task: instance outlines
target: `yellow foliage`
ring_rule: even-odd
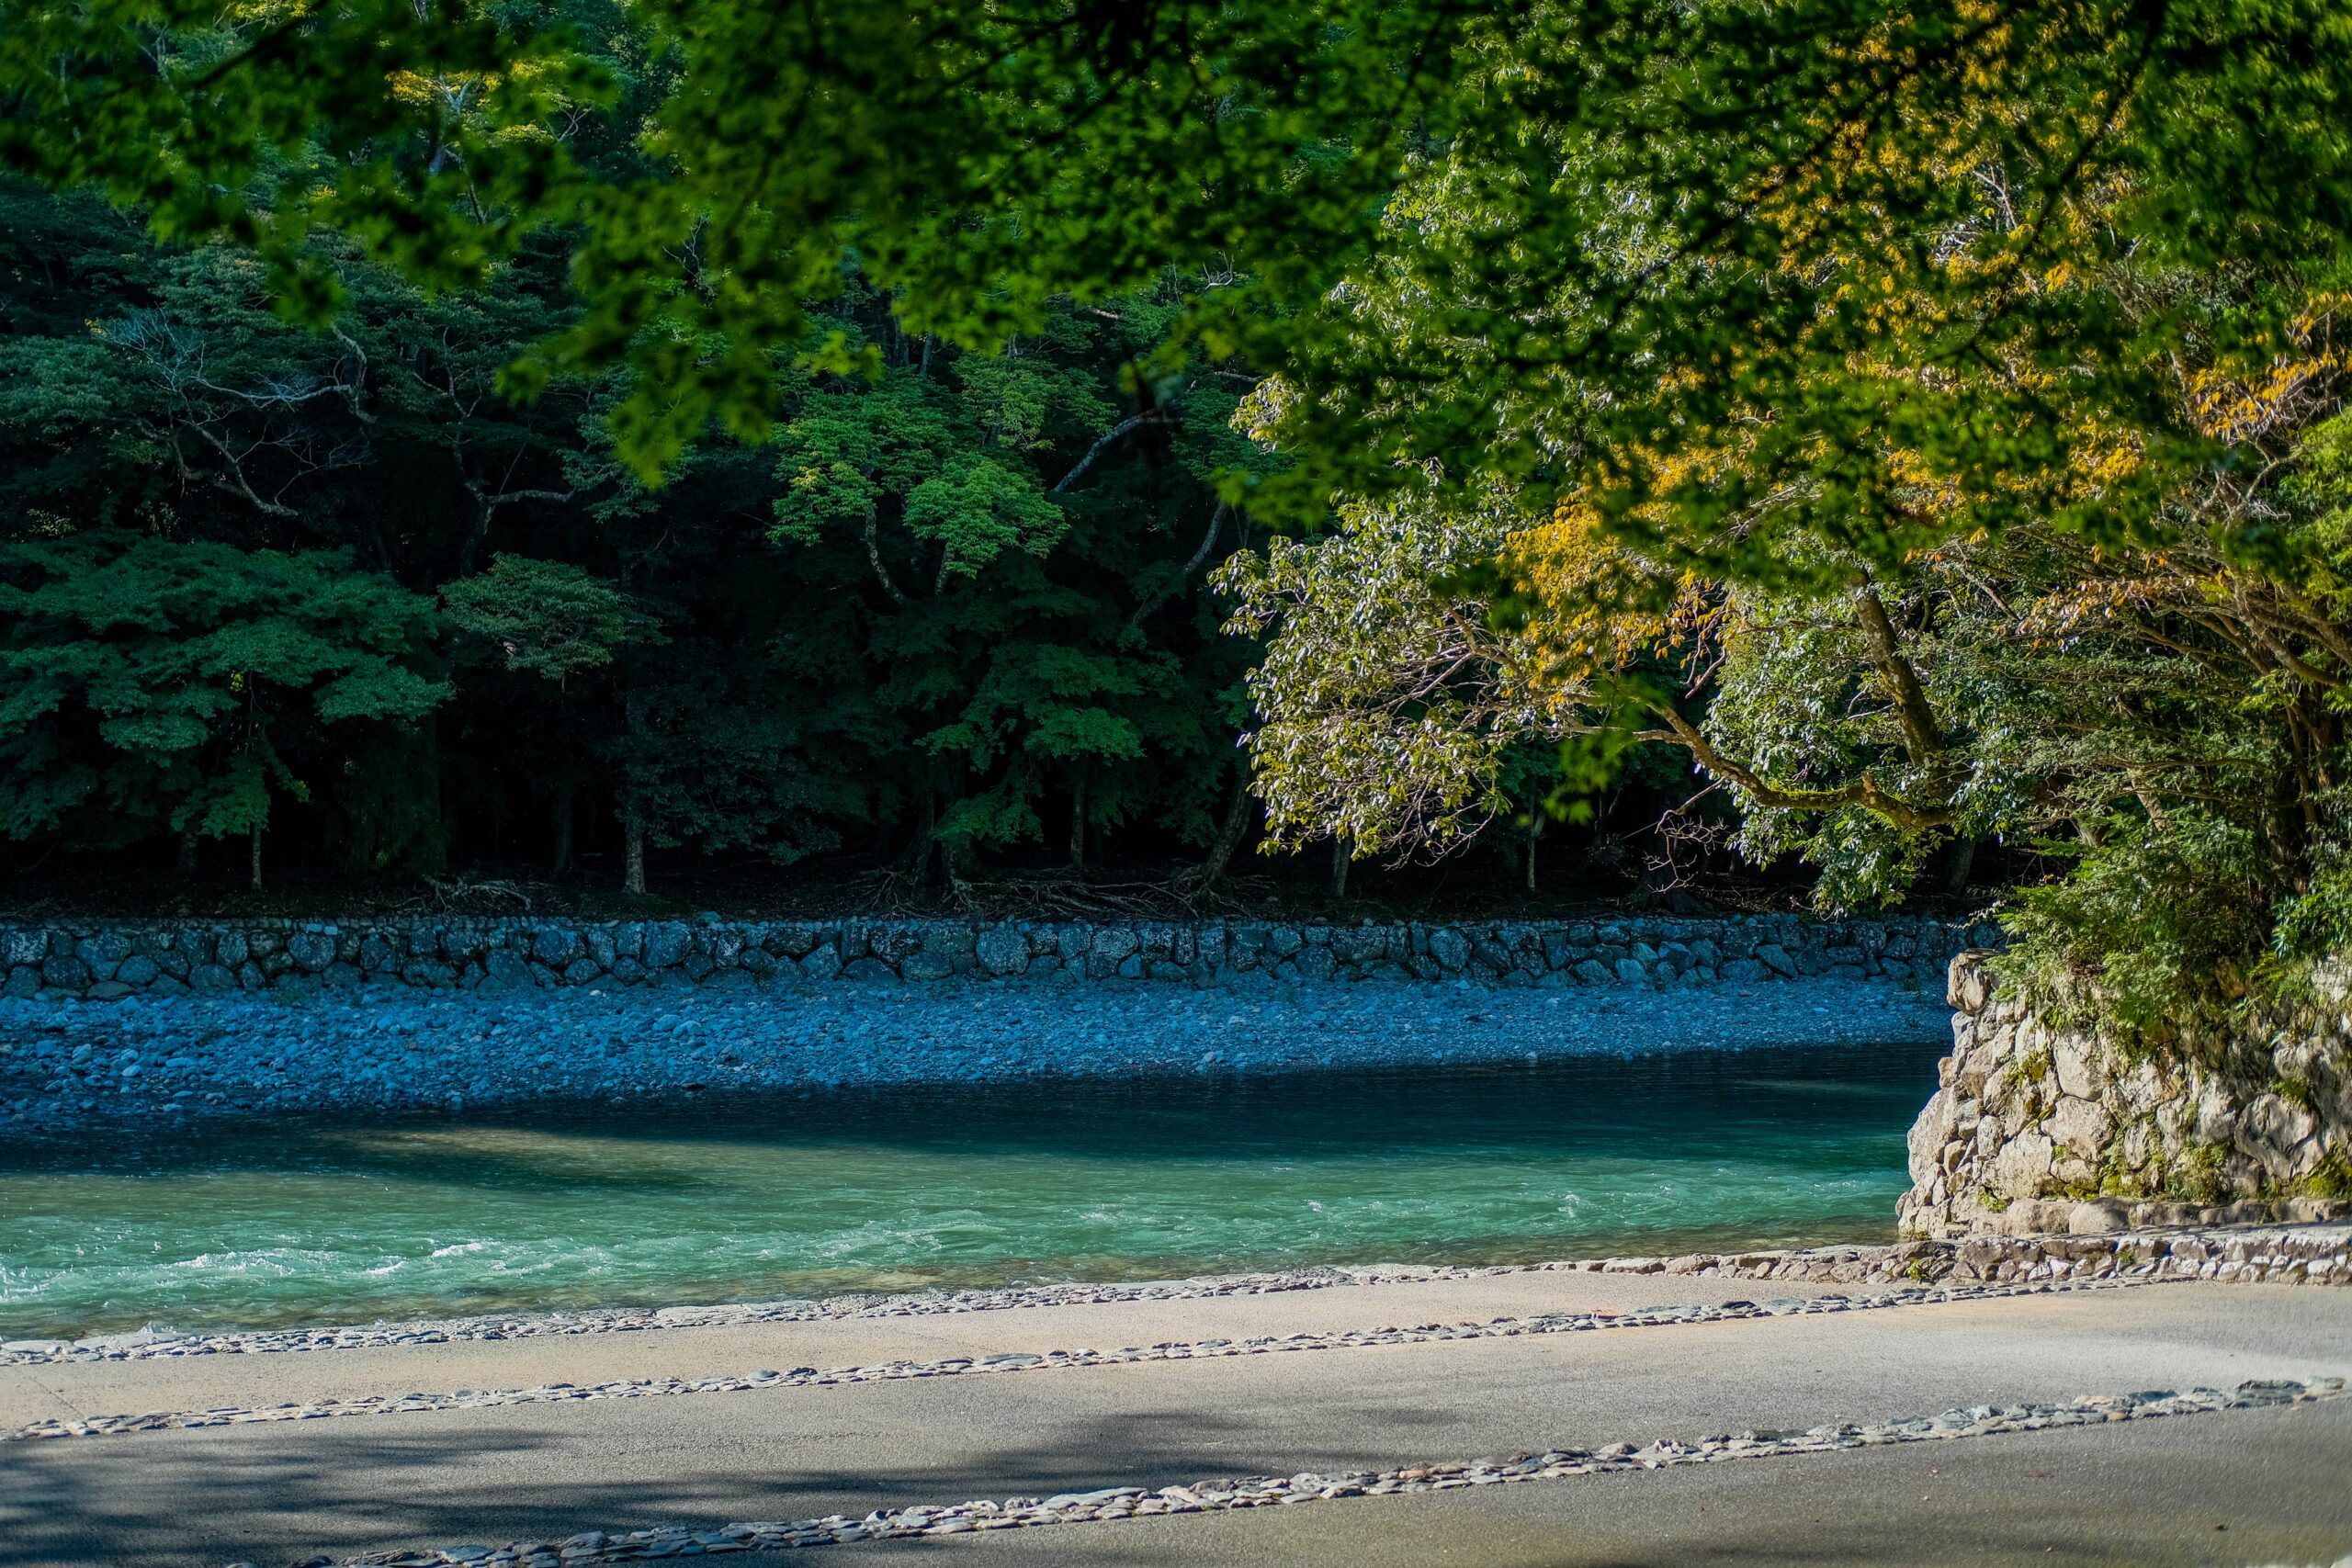
[[[1566,708],[1598,677],[1620,671],[1672,637],[1677,615],[1625,607],[1655,603],[1662,573],[1607,536],[1596,509],[1581,501],[1563,501],[1547,522],[1511,536],[1502,563],[1516,596],[1531,609],[1521,634],[1529,652],[1530,682],[1549,705]],[[1687,577],[1675,582],[1677,604],[1699,586]]]

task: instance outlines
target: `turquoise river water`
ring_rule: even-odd
[[[595,1107],[512,1120],[292,1121],[0,1146],[0,1337],[81,1336],[157,1322],[181,1330],[348,1322],[551,1307],[755,1300],[868,1290],[1173,1276],[1347,1262],[1470,1263],[1891,1237],[1909,1123],[1934,1087],[1936,1045],[1666,1054],[1374,1074],[1177,1077],[845,1092],[680,1107]]]

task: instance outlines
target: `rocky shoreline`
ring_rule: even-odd
[[[1804,984],[1565,991],[1429,983],[1099,987],[1058,990],[963,982],[741,993],[604,987],[199,994],[92,1003],[0,998],[0,1133],[62,1133],[129,1121],[349,1112],[456,1111],[567,1102],[624,1103],[859,1086],[1417,1066],[1661,1051],[1807,1044],[1923,1043],[1948,1038],[1949,1016],[1937,996],[1894,981],[1822,977]]]

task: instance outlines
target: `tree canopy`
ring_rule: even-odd
[[[1601,493],[1622,516],[1660,501],[1699,536],[1770,495],[1794,521],[1892,549],[1905,536],[1884,502],[1928,473],[2000,512],[2050,502],[2016,485],[2066,468],[2060,399],[2159,429],[2172,347],[2193,328],[2218,361],[2264,362],[2340,265],[2352,198],[2344,97],[2347,17],[2332,0],[1992,0],[1918,9],[1871,0],[1689,5],[1664,0],[1283,5],[692,1],[628,8],[363,0],[227,12],[175,0],[14,6],[0,26],[0,158],[57,184],[98,184],[171,239],[228,239],[260,256],[279,309],[323,321],[344,289],[309,242],[326,229],[431,289],[480,285],[537,234],[560,231],[583,310],[543,337],[514,385],[627,361],[639,374],[611,412],[622,458],[647,473],[674,463],[713,416],[747,434],[773,423],[778,355],[848,352],[809,312],[854,270],[895,295],[906,328],[985,347],[1040,328],[1056,298],[1099,300],[1187,267],[1227,279],[1192,303],[1184,328],[1297,383],[1275,426],[1326,475],[1433,459]],[[2126,288],[2171,267],[2227,282],[2222,298]],[[2154,491],[2075,500],[2086,515],[2128,513]],[[612,128],[588,147],[560,130],[602,114]]]
[[[2030,953],[2151,998],[2215,977],[2222,993],[2342,940],[2345,632],[2340,314],[2352,291],[2352,9],[2338,0],[1649,0],[860,3],[335,0],[223,12],[177,0],[86,0],[0,16],[0,160],[53,188],[97,187],[164,244],[126,247],[95,207],[68,198],[41,220],[74,284],[26,283],[25,378],[5,394],[20,527],[182,529],[188,495],[243,508],[251,546],[343,548],[356,512],[320,500],[392,447],[432,455],[450,523],[402,580],[437,593],[459,667],[522,712],[562,775],[590,734],[633,835],[800,849],[917,800],[923,857],[1037,838],[1045,780],[1069,792],[1074,832],[1149,808],[1203,838],[1245,649],[1216,643],[1197,585],[1220,555],[1231,628],[1264,642],[1245,727],[1273,840],[1433,854],[1525,809],[1532,754],[1574,793],[1616,769],[1690,776],[1715,831],[1753,859],[1810,862],[1821,902],[1840,908],[1962,880],[1978,846],[2017,844],[2064,874],[2010,905]],[[1194,780],[1185,806],[1144,806],[1150,757]],[[823,697],[780,705],[774,693],[816,670]]]

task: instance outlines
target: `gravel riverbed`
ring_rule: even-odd
[[[1939,997],[1897,981],[1822,978],[1798,983],[1671,989],[1510,990],[1454,984],[1015,988],[1001,985],[854,986],[722,996],[678,989],[448,994],[403,989],[334,994],[197,995],[93,1002],[0,998],[0,1130],[64,1132],[119,1120],[347,1110],[376,1111],[520,1106],[537,1100],[611,1100],[860,1085],[1102,1078],[1171,1073],[1302,1071],[1787,1045],[1922,1042],[1949,1039],[1951,1015]]]

